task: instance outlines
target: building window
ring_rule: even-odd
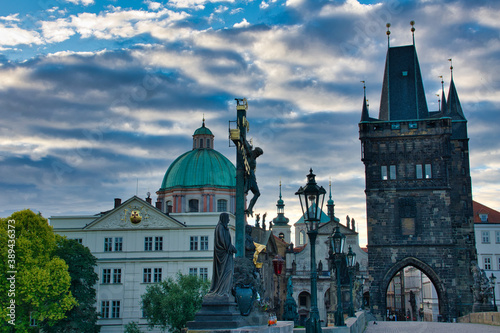
[[[482,231],[481,233],[482,243],[490,243],[490,240],[489,235],[490,237],[489,231]]]
[[[196,276],[197,276],[197,268],[189,268],[189,275]]]
[[[112,301],[112,307],[111,318],[120,318],[120,301]]]
[[[425,179],[431,179],[432,177],[432,168],[431,164],[425,164]]]
[[[307,295],[302,294],[300,295],[299,296],[299,306],[307,306]]]
[[[190,199],[189,202],[189,212],[199,212],[199,201],[196,199]]]
[[[203,148],[203,140],[204,139],[200,138],[199,143],[200,143],[200,147],[198,148]]]
[[[208,280],[208,268],[200,268],[200,276],[204,281]]]
[[[496,231],[495,233],[496,243],[500,243],[500,231]]]
[[[488,221],[488,214],[479,214],[479,217],[482,223],[487,223]]]
[[[171,213],[172,213],[173,208],[172,201],[167,201],[166,204],[166,212]]]
[[[162,268],[154,268],[154,280],[152,281],[157,282],[161,282],[162,280]]]
[[[279,239],[284,240],[285,236],[284,233],[280,232],[282,233],[279,233]]]
[[[144,251],[152,251],[153,245],[153,237],[145,237],[144,246]]]
[[[381,178],[382,180],[386,180],[388,179],[387,172],[387,166],[381,166]]]
[[[114,269],[113,274],[113,283],[117,284],[120,283],[121,283],[121,269]]]
[[[75,238],[74,240],[80,244],[84,243],[83,242],[82,238]]]
[[[209,148],[210,148],[210,139],[207,139],[206,142],[206,147]]]
[[[416,216],[416,204],[414,198],[401,198],[399,202],[399,212],[401,227],[401,234],[407,236],[416,234],[416,222],[415,224]]]
[[[123,238],[121,237],[116,237],[115,240],[115,251],[122,251],[123,247]]]
[[[227,200],[222,199],[218,199],[220,200],[217,200],[217,212],[226,212],[227,210]]]
[[[111,269],[103,269],[102,278],[102,282],[103,284],[107,284],[111,283]]]
[[[190,236],[190,250],[193,251],[197,251],[198,249],[198,237],[196,236]]]
[[[200,236],[200,250],[203,251],[208,251],[208,236]]]
[[[396,166],[394,165],[390,165],[389,169],[390,173],[390,179],[392,180],[396,179]]]
[[[162,251],[163,249],[163,238],[162,236],[158,236],[156,237],[155,238],[155,251]]]
[[[417,164],[416,167],[416,179],[422,179],[423,177],[423,165],[421,164]]]
[[[487,270],[491,270],[491,257],[483,257],[484,269]]]
[[[143,283],[151,283],[152,279],[152,269],[150,268],[144,268],[143,271]]]
[[[109,318],[110,312],[110,301],[102,301],[101,304],[101,317],[104,318]]]
[[[104,250],[105,252],[109,252],[112,251],[112,238],[104,238]]]
[[[299,245],[301,245],[305,244],[305,233],[302,229],[302,231],[300,231],[299,236]]]

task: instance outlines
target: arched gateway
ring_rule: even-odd
[[[438,293],[440,312],[443,320],[449,320],[472,311],[473,297],[471,290],[473,279],[470,264],[477,260],[474,239],[472,200],[467,129],[467,121],[462,110],[452,75],[447,100],[442,89],[442,102],[439,111],[428,111],[416,50],[414,45],[388,48],[379,114],[378,118],[370,118],[365,94],[359,132],[361,143],[361,158],[365,166],[369,266],[370,282],[370,305],[372,312],[381,318],[385,318],[386,304],[385,294],[390,280],[398,271],[407,266],[414,266],[426,274],[433,283]]]

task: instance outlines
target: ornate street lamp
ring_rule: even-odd
[[[493,295],[494,307],[494,311],[496,312],[498,311],[496,303],[495,285],[496,283],[496,276],[492,273],[490,277],[490,281],[492,289]]]
[[[307,176],[308,181],[305,187],[300,187],[298,191],[294,194],[299,195],[302,210],[311,246],[311,307],[310,316],[306,323],[306,333],[321,333],[321,328],[319,312],[317,304],[317,274],[315,252],[315,246],[321,214],[321,208],[322,208],[326,191],[323,187],[319,187],[315,180],[315,176],[310,168],[310,172]]]
[[[336,269],[337,291],[337,310],[335,313],[335,326],[345,326],[344,319],[342,303],[341,282],[341,276],[340,272],[342,265],[342,261],[345,260],[345,256],[343,252],[345,241],[346,236],[340,232],[339,226],[337,226],[331,238],[331,248],[333,253]]]
[[[355,317],[355,313],[354,309],[352,292],[353,276],[354,271],[356,262],[356,253],[353,252],[351,246],[349,246],[348,252],[346,256],[347,260],[347,264],[349,273],[350,294],[350,307],[348,312],[348,316],[351,317]]]
[[[277,276],[277,301],[275,305],[276,313],[276,317],[280,317],[281,308],[280,289],[280,278],[285,260],[279,255],[276,255],[274,259],[272,261],[275,275]]]

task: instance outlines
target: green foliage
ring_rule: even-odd
[[[66,312],[73,308],[77,303],[70,290],[70,276],[68,272],[68,266],[64,260],[55,255],[56,247],[55,236],[46,219],[30,210],[24,210],[14,213],[8,218],[0,219],[0,296],[0,332],[9,332],[14,331],[14,327],[7,322],[12,318],[8,317],[9,311],[7,307],[11,299],[15,300],[15,332],[30,332],[30,316],[39,322],[45,321],[49,326],[66,317]],[[11,287],[8,277],[15,277],[15,291]],[[4,297],[10,294],[15,294],[15,297]],[[16,273],[8,273],[13,270]]]
[[[149,327],[160,326],[163,330],[167,329],[174,333],[180,333],[185,326],[187,322],[193,320],[197,311],[201,308],[203,297],[208,291],[210,286],[210,282],[202,280],[200,277],[178,273],[176,279],[170,278],[159,283],[147,287],[146,293],[142,297],[142,308],[148,321]]]
[[[141,331],[137,322],[132,321],[130,322],[124,326],[125,330],[124,333],[139,333],[143,332]]]
[[[94,333],[100,331],[100,326],[97,325],[98,314],[95,307],[96,301],[96,291],[94,287],[98,280],[98,276],[94,269],[97,259],[93,256],[88,248],[80,244],[74,240],[70,240],[62,236],[56,235],[56,242],[57,246],[55,254],[66,262],[71,279],[71,285],[70,290],[72,294],[79,303],[67,313],[67,317],[59,321],[52,326],[45,322],[40,325],[44,332],[71,333]]]

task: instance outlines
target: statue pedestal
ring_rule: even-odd
[[[188,327],[188,333],[293,333],[293,329],[294,325],[293,321],[279,321],[276,325],[270,326],[245,326],[237,328],[231,329],[216,328],[210,329],[192,329]]]
[[[237,308],[237,304],[234,301],[234,297],[230,296],[223,296],[207,295],[204,298],[201,310],[195,315],[195,320],[187,323],[188,331],[209,331],[234,329],[249,326],[267,326],[268,322],[268,313],[260,312],[254,309],[248,316],[242,316]]]

